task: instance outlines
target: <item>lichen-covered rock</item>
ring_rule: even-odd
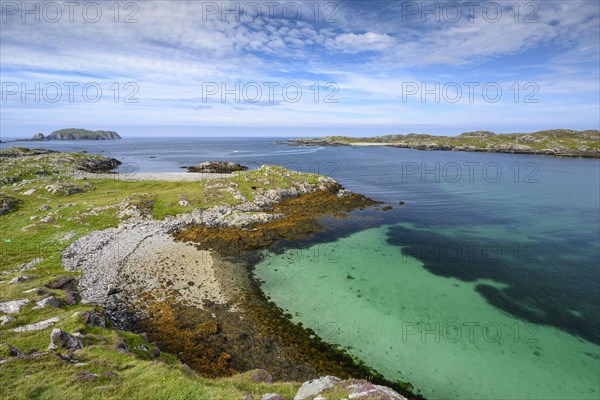
[[[0,316],[0,326],[2,326],[16,320],[14,317],[10,316]]]
[[[336,392],[337,398],[368,400],[408,400],[403,396],[388,387],[373,384],[365,380],[358,380],[352,379],[343,381],[335,377],[328,376],[310,381],[304,383],[293,400],[312,400],[329,399],[328,394]]]
[[[68,196],[79,193],[83,193],[84,191],[82,188],[74,184],[66,183],[61,184],[55,184],[47,185],[45,188],[49,193],[54,194],[60,194],[66,196]]]
[[[193,167],[188,167],[188,172],[207,173],[231,173],[233,172],[246,170],[249,168],[240,164],[231,162],[213,161],[208,161],[199,164]]]
[[[2,312],[8,314],[15,314],[20,312],[21,307],[30,302],[30,300],[28,299],[22,299],[20,300],[16,300],[5,302],[0,302],[0,312]]]
[[[47,288],[54,289],[63,289],[68,286],[73,286],[73,284],[76,288],[76,281],[74,277],[70,276],[58,276],[53,280],[45,285]]]
[[[0,216],[8,214],[16,210],[18,205],[20,202],[19,200],[11,197],[0,194]]]
[[[261,400],[284,400],[284,398],[278,394],[276,393],[266,393],[268,394],[264,394],[261,398]]]
[[[57,298],[52,296],[45,298],[37,302],[36,301],[36,306],[32,309],[37,309],[49,307],[54,307],[58,308],[62,306],[62,302]]]
[[[25,271],[31,269],[40,263],[44,261],[44,259],[42,258],[35,258],[35,259],[27,263],[22,264],[18,267],[19,271]]]
[[[324,377],[304,382],[294,398],[294,400],[312,400],[321,393],[326,390],[334,387],[338,383],[342,381],[339,378],[331,376],[326,376]]]
[[[88,312],[84,312],[83,314],[82,312],[82,317],[85,322],[88,326],[97,327],[106,327],[106,321],[104,317],[101,313],[97,312],[90,313]]]
[[[60,320],[60,317],[55,317],[35,323],[23,326],[22,326],[12,329],[13,332],[21,332],[36,331],[45,329],[52,325]]]
[[[50,337],[51,342],[47,350],[54,350],[60,348],[70,350],[83,349],[83,344],[81,339],[62,330],[57,328],[52,330]]]

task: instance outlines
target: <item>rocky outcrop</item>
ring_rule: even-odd
[[[0,312],[2,312],[8,314],[14,314],[19,313],[21,308],[25,305],[31,301],[28,299],[22,299],[20,300],[15,300],[11,301],[3,302],[0,303]]]
[[[50,337],[50,344],[48,350],[64,349],[69,350],[75,350],[83,348],[83,343],[80,337],[75,336],[68,333],[60,329],[56,328],[52,330]]]
[[[238,171],[243,171],[249,168],[240,164],[231,162],[215,161],[207,161],[192,167],[187,167],[189,172],[204,173],[230,173]]]
[[[435,150],[450,151],[485,152],[520,154],[532,154],[565,157],[581,157],[600,158],[600,131],[596,130],[579,131],[563,129],[555,129],[528,133],[497,134],[489,131],[466,132],[457,136],[439,136],[423,134],[389,135],[366,138],[353,138],[341,136],[333,136],[321,138],[313,138],[291,139],[286,143],[291,146],[348,146],[383,145],[391,147],[433,151]]]
[[[11,197],[0,194],[0,216],[8,214],[16,210],[18,205],[20,202],[19,200]]]
[[[294,400],[320,400],[332,398],[331,394],[335,393],[336,398],[371,400],[408,400],[403,396],[388,387],[373,384],[365,380],[357,380],[353,379],[347,380],[342,380],[336,377],[327,376],[321,378],[305,382],[301,387],[294,398]]]
[[[50,134],[46,137],[46,140],[116,140],[121,138],[116,132],[112,131],[94,131],[83,129],[77,129],[71,128],[69,129],[64,129],[55,131]]]
[[[33,137],[32,140],[35,141],[41,141],[45,140],[45,138],[44,134],[40,133],[36,133]]]
[[[49,319],[23,326],[22,326],[12,329],[13,332],[21,332],[36,331],[45,329],[51,326],[60,320],[60,317],[54,317]]]

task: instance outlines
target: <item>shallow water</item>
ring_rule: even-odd
[[[428,397],[436,399],[461,398],[475,399],[534,398],[598,398],[600,391],[600,271],[600,160],[566,159],[519,155],[424,151],[384,148],[310,148],[281,146],[268,139],[126,139],[121,141],[24,143],[18,145],[107,154],[126,162],[125,173],[168,171],[180,171],[179,167],[213,159],[234,161],[256,167],[267,162],[299,170],[329,174],[350,189],[394,206],[392,211],[371,210],[355,213],[351,219],[326,219],[329,230],[305,241],[279,245],[256,267],[255,274],[272,300],[327,340],[341,345],[389,378],[407,380]]]

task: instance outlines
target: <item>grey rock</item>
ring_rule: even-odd
[[[35,323],[23,326],[22,326],[12,329],[13,332],[22,332],[42,330],[47,328],[60,320],[60,317],[54,317],[49,319]]]
[[[66,184],[55,184],[47,185],[45,188],[49,193],[54,194],[61,194],[67,196],[74,195],[72,194],[81,193],[85,191],[76,185],[68,183]]]
[[[1,302],[0,305],[0,312],[2,312],[8,314],[14,314],[19,313],[21,308],[25,305],[31,301],[28,299],[22,299],[20,300],[16,300],[5,302]]]
[[[51,296],[46,298],[45,298],[37,302],[35,307],[33,307],[33,309],[37,309],[49,307],[54,307],[58,308],[61,307],[62,303],[58,298]]]
[[[61,348],[69,350],[83,349],[83,344],[81,339],[60,329],[56,328],[52,330],[50,337],[50,344],[47,350],[53,350]]]
[[[27,263],[22,264],[18,267],[19,271],[25,271],[31,269],[40,263],[44,261],[44,259],[42,258],[35,258],[35,259]]]
[[[16,210],[17,206],[20,202],[19,200],[14,198],[2,195],[0,195],[0,216],[8,214]]]
[[[325,390],[332,388],[338,383],[342,381],[339,378],[331,376],[326,376],[318,379],[311,380],[303,383],[301,387],[294,398],[294,400],[311,400]]]
[[[278,394],[274,393],[266,393],[268,394],[264,394],[261,398],[261,400],[284,400],[284,398]]]
[[[267,371],[263,369],[257,369],[250,371],[247,373],[251,378],[254,382],[268,383],[272,383],[273,378],[271,374]]]
[[[21,275],[14,278],[10,281],[9,280],[9,284],[15,284],[19,283],[24,282],[31,279],[32,277],[28,275]]]
[[[0,326],[2,326],[16,320],[14,317],[10,316],[0,316]]]

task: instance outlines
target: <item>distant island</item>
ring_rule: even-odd
[[[424,150],[437,150],[456,151],[534,154],[563,157],[581,157],[600,158],[600,130],[587,130],[579,131],[564,129],[555,129],[526,133],[499,134],[489,131],[480,131],[463,133],[457,136],[439,136],[424,134],[410,134],[402,135],[396,134],[366,138],[358,138],[342,136],[331,136],[320,138],[311,138],[291,139],[284,143],[293,146],[384,146]]]
[[[114,140],[121,139],[120,135],[116,132],[112,131],[101,131],[103,130],[94,131],[83,129],[68,128],[70,129],[63,129],[55,131],[46,136],[42,133],[37,133],[30,139],[18,139],[15,141],[40,141],[63,140]]]

